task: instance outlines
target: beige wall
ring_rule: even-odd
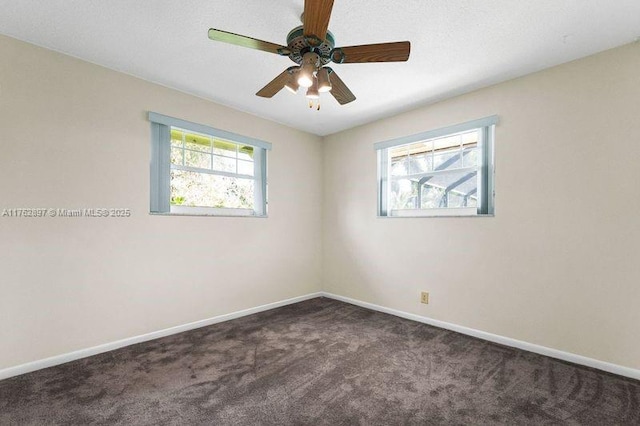
[[[637,369],[640,365],[640,86],[640,44],[636,43],[325,138],[324,156],[324,290],[341,295]],[[372,143],[487,116],[498,113],[502,122],[496,127],[496,216],[492,218],[442,218],[384,219],[376,217],[376,157]],[[431,291],[430,305],[419,304],[419,290]]]
[[[78,208],[122,207],[132,209],[132,218],[50,218],[36,219],[0,217],[0,369],[210,317],[314,292],[320,290],[322,149],[320,138],[88,63],[0,36],[0,208],[41,207]],[[161,217],[149,215],[150,126],[145,113],[150,110],[273,142],[269,158],[269,219],[245,218]]]

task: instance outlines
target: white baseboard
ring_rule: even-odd
[[[20,375],[102,353],[139,343],[171,335],[230,320],[265,311],[322,296],[322,293],[318,292],[276,302],[256,307],[221,315],[206,319],[157,331],[116,341],[39,360],[0,370],[0,380]]]
[[[108,343],[93,347],[51,357],[0,370],[0,380],[73,361],[139,343],[230,320],[319,297],[325,297],[362,307],[464,334],[507,346],[524,350],[627,377],[640,380],[640,370],[630,368],[526,342],[418,315],[326,292],[317,292],[256,307],[230,313],[194,322]]]
[[[507,346],[512,347],[585,366],[611,373],[635,379],[640,381],[640,370],[622,366],[542,346],[482,331],[402,311],[377,305],[370,303],[326,292],[322,292],[322,296],[366,308],[434,326]]]

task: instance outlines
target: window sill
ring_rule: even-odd
[[[171,205],[169,212],[149,212],[154,215],[177,216],[194,216],[217,217],[266,217],[266,215],[257,215],[254,210],[241,208],[222,208],[200,207],[183,206],[175,205]]]
[[[455,218],[466,217],[470,218],[475,217],[494,217],[494,213],[488,214],[478,214],[476,208],[453,208],[449,209],[429,209],[421,210],[417,209],[395,210],[390,211],[388,215],[378,215],[382,218],[446,218],[457,217]]]
[[[490,218],[495,217],[495,214],[486,214],[464,215],[459,215],[451,214],[449,215],[418,215],[408,216],[410,215],[402,216],[384,216],[378,215],[377,217],[381,219],[435,219],[458,218]]]
[[[182,213],[160,212],[149,212],[149,216],[176,216],[181,217],[179,216],[190,217],[215,217],[238,218],[268,218],[268,215],[250,215],[216,214],[190,213]]]

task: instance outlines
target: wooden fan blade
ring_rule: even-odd
[[[289,76],[289,72],[291,67],[280,74],[255,94],[261,97],[270,98],[282,90],[287,82]]]
[[[410,53],[410,41],[403,41],[401,42],[396,42],[345,47],[334,49],[331,54],[332,60],[337,63],[353,63],[376,62],[400,62],[408,60]]]
[[[208,36],[211,40],[223,42],[240,46],[259,50],[277,54],[287,56],[291,53],[287,47],[241,35],[211,28],[208,32]]]
[[[325,39],[331,14],[334,0],[305,0],[304,13],[303,17],[304,35],[308,37],[315,36],[321,41]]]
[[[333,70],[332,68],[326,67],[330,71],[329,77],[332,87],[330,92],[337,101],[342,105],[349,103],[357,99],[355,96],[345,84]]]

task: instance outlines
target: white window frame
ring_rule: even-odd
[[[378,171],[378,209],[377,213],[379,217],[420,217],[493,216],[495,212],[495,166],[494,162],[495,126],[499,121],[498,116],[495,115],[479,119],[391,140],[375,143],[373,148],[377,151]],[[478,206],[470,208],[407,209],[397,210],[388,210],[390,168],[389,155],[389,149],[403,145],[447,137],[473,130],[479,130],[480,163],[477,176],[478,182]]]
[[[150,203],[150,210],[151,214],[179,215],[252,217],[267,217],[267,151],[271,150],[272,145],[267,142],[203,125],[171,117],[153,112],[148,112],[148,118],[151,123],[151,153],[150,176],[151,180]],[[170,204],[170,172],[172,168],[171,159],[171,131],[172,127],[205,135],[216,138],[223,139],[236,144],[253,146],[254,150],[254,176],[237,175],[243,178],[251,178],[255,180],[254,195],[254,209],[218,208],[182,206],[175,206]],[[207,170],[207,173],[224,176],[237,176],[231,173],[212,171]]]

